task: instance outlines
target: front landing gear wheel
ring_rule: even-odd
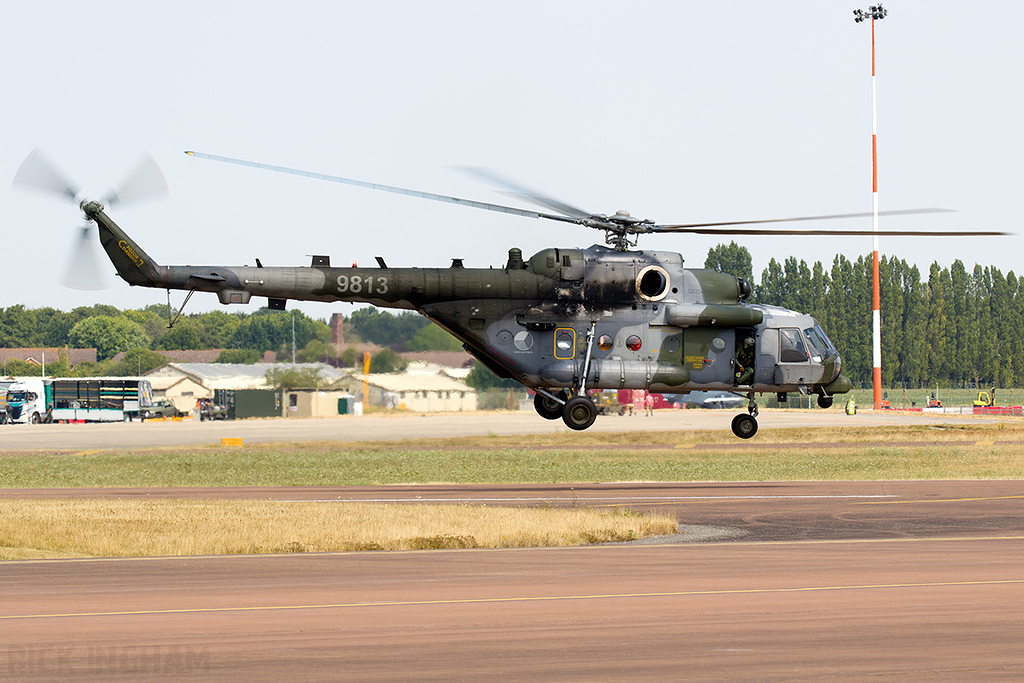
[[[582,396],[577,396],[570,399],[562,409],[562,416],[563,420],[568,427],[574,430],[584,430],[592,426],[597,416],[597,409],[593,401],[586,397]]]
[[[830,408],[833,404],[833,397],[822,394],[818,394],[817,403],[819,407],[825,409]]]
[[[745,439],[751,438],[756,434],[758,427],[756,419],[753,416],[745,414],[740,414],[735,416],[732,422],[732,430],[737,437]]]
[[[536,411],[541,417],[551,420],[555,420],[562,417],[563,409],[563,404],[558,402],[539,392],[534,396],[534,406]],[[568,398],[564,391],[558,391],[555,395],[564,401]]]

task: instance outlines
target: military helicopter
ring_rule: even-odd
[[[446,268],[391,268],[378,256],[376,268],[331,267],[329,255],[317,255],[304,267],[224,266],[161,266],[108,216],[103,202],[85,199],[47,162],[35,152],[22,164],[14,184],[51,191],[77,202],[86,219],[98,228],[100,241],[119,276],[131,285],[188,292],[184,302],[196,291],[216,293],[222,304],[248,304],[253,296],[267,297],[270,309],[285,310],[287,300],[361,302],[381,307],[416,310],[460,340],[466,350],[501,378],[512,378],[535,391],[534,408],[542,418],[562,421],[572,430],[585,430],[593,424],[599,411],[587,392],[605,389],[641,389],[654,392],[727,391],[747,398],[747,409],[733,418],[732,431],[747,440],[758,432],[756,394],[776,393],[782,401],[787,393],[816,394],[819,407],[831,407],[834,395],[851,391],[851,381],[841,373],[841,355],[813,316],[778,307],[746,303],[753,290],[748,281],[717,270],[685,268],[679,253],[635,249],[639,235],[657,233],[809,235],[977,235],[982,233],[833,230],[781,230],[745,227],[757,224],[870,216],[857,214],[701,224],[659,224],[619,211],[611,215],[593,214],[494,177],[510,194],[554,212],[540,212],[188,151],[191,156],[522,216],[570,223],[605,231],[605,244],[582,249],[546,248],[525,259],[520,248],[511,248],[501,268],[467,268],[459,258]],[[152,169],[144,164],[142,178],[121,184],[128,189],[157,186]],[[109,193],[107,203],[135,193],[121,191]],[[941,209],[887,212],[893,214],[941,211]]]

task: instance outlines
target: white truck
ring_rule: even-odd
[[[35,424],[52,421],[50,409],[52,403],[51,380],[45,379],[27,379],[23,378],[16,381],[7,388],[6,398],[9,421],[13,423],[30,423]]]

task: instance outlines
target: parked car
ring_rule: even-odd
[[[180,411],[170,399],[163,399],[151,406],[142,409],[141,414],[143,420],[161,418],[170,418],[181,417],[187,414],[183,411]]]

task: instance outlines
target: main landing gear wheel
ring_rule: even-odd
[[[577,396],[570,399],[562,409],[562,416],[563,420],[568,427],[575,430],[584,430],[592,426],[597,416],[597,409],[593,401],[584,396]]]
[[[830,408],[833,404],[834,400],[832,396],[828,396],[823,394],[819,394],[817,399],[817,403],[819,407],[825,409]]]
[[[542,417],[549,420],[555,420],[562,417],[564,404],[558,402],[539,392],[534,396],[534,406],[537,413]],[[567,395],[564,390],[554,394],[563,401],[567,400]]]
[[[732,430],[737,437],[745,439],[749,439],[756,434],[758,427],[756,419],[752,416],[747,414],[740,414],[735,416],[732,422]]]

